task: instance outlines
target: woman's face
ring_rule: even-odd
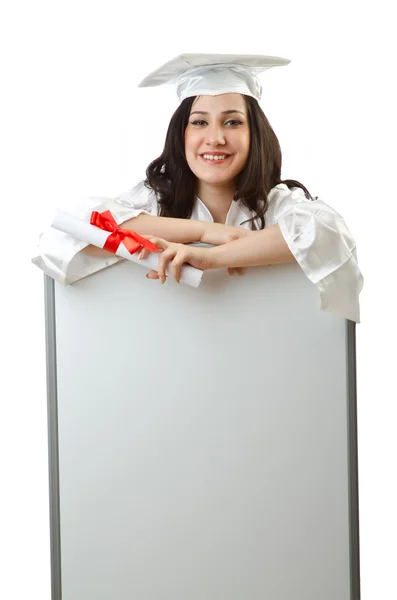
[[[198,179],[211,184],[220,185],[232,182],[244,167],[249,153],[250,135],[247,110],[244,98],[241,94],[232,93],[213,96],[199,96],[193,103],[185,133],[185,152],[188,165]]]

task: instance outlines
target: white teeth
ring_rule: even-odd
[[[205,154],[203,156],[204,159],[215,160],[222,160],[226,158],[228,156],[226,155],[215,155],[217,156]]]

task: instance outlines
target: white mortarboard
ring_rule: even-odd
[[[270,56],[254,55],[220,54],[182,54],[169,61],[151,73],[141,81],[138,87],[152,87],[167,84],[176,84],[178,98],[180,102],[188,97],[203,95],[215,95],[227,93],[239,93],[254,97],[259,101],[262,94],[262,87],[256,75],[272,67],[286,65],[290,63],[288,59]]]

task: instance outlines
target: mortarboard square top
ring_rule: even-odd
[[[283,66],[289,64],[290,60],[278,57],[258,55],[219,54],[182,54],[169,61],[151,73],[141,81],[138,87],[153,87],[165,84],[176,84],[178,98],[180,102],[188,97],[203,95],[215,95],[227,93],[239,93],[251,96],[259,101],[262,94],[262,87],[258,78],[257,74],[276,66]]]

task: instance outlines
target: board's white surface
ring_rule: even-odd
[[[249,269],[242,278],[219,271],[205,273],[199,289],[147,280],[143,268],[125,261],[66,288],[55,284],[57,353],[62,600],[350,600],[346,333],[345,320],[320,310],[317,291],[295,264]]]

